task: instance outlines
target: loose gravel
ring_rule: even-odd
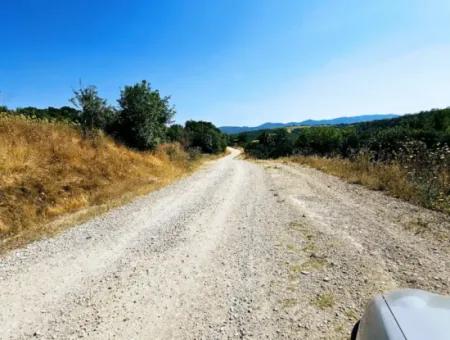
[[[69,230],[53,238],[39,241],[4,255],[0,261],[0,339],[73,339],[77,338],[108,339],[275,339],[284,338],[333,339],[346,338],[368,299],[380,291],[397,287],[417,287],[448,294],[450,290],[449,267],[449,220],[447,216],[416,207],[379,193],[346,183],[312,169],[275,162],[251,162],[239,159],[236,149],[231,154],[198,171],[192,176]]]

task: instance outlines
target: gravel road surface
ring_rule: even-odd
[[[414,287],[450,294],[450,221],[448,216],[426,210],[339,180],[312,169],[280,162],[252,162],[241,159],[236,149],[231,154],[206,166],[191,176],[49,239],[35,242],[24,248],[9,252],[0,259],[0,339],[79,339],[231,339],[254,338],[345,339],[369,298],[380,291],[397,287]]]

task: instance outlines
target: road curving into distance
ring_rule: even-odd
[[[253,162],[240,159],[238,150],[232,149],[232,153],[208,165],[189,177],[51,238],[8,253],[0,259],[0,339],[40,338],[45,339],[93,338],[140,339],[345,338],[370,296],[386,289],[409,286],[444,293],[450,293],[450,271],[448,241],[450,226],[447,216],[420,208],[363,188],[345,183],[315,170],[273,161]]]

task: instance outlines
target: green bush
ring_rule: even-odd
[[[121,96],[118,101],[121,108],[118,119],[115,125],[116,133],[122,140],[130,146],[140,149],[152,149],[166,140],[166,135],[167,125],[175,113],[175,109],[169,105],[169,97],[161,97],[158,90],[152,90],[149,83],[143,81],[132,86],[126,86],[121,92]]]
[[[440,145],[450,145],[450,108],[439,110],[434,110],[413,115],[407,115],[394,119],[361,123],[351,125],[307,127],[292,130],[289,134],[286,130],[268,130],[261,132],[246,132],[233,137],[234,143],[245,146],[245,151],[257,158],[271,158],[293,154],[328,156],[338,156],[350,159],[361,152],[369,152],[373,160],[387,162],[396,159],[399,153],[403,152],[405,143],[410,142],[422,143],[429,151],[433,151]]]
[[[95,129],[103,129],[113,121],[115,117],[115,110],[107,104],[106,100],[100,97],[95,86],[87,86],[89,87],[79,89],[74,91],[74,97],[70,100],[76,107],[80,109],[78,113],[78,120],[84,131],[91,131]]]
[[[278,129],[276,130],[265,131],[259,135],[258,139],[247,144],[245,148],[245,151],[255,157],[260,158],[274,158],[291,155],[294,149],[294,144],[290,135],[285,129]]]
[[[311,154],[328,155],[340,153],[341,150],[344,143],[344,135],[342,130],[338,128],[334,127],[313,127],[304,129],[298,138],[296,142],[296,147],[304,154]]]
[[[228,143],[227,138],[220,130],[211,123],[203,121],[193,121],[191,120],[186,122],[185,127],[185,132],[189,147],[196,147],[200,148],[202,152],[207,153],[219,153],[224,151]]]
[[[187,138],[185,130],[183,126],[179,124],[172,124],[167,130],[167,137],[170,142],[177,142],[184,146],[187,146]]]

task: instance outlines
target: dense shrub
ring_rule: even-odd
[[[196,147],[200,148],[202,152],[209,153],[216,153],[223,152],[227,145],[227,137],[216,127],[212,123],[203,121],[193,121],[191,120],[186,122],[185,127],[185,132],[189,147]]]
[[[399,163],[407,172],[407,179],[417,187],[421,196],[420,201],[426,206],[430,208],[436,208],[450,212],[450,147],[446,144],[437,144],[431,150],[423,141],[411,141],[403,143],[394,160],[389,163]]]
[[[166,140],[166,127],[175,113],[175,109],[169,105],[169,97],[161,97],[158,90],[152,90],[149,83],[143,81],[132,86],[127,86],[122,90],[120,99],[118,101],[121,108],[118,119],[117,128],[117,135],[130,146],[140,149],[151,149],[155,147]]]
[[[271,130],[256,132],[241,133],[233,138],[234,143],[245,147],[247,152],[259,158],[273,158],[276,153],[282,155],[291,154],[350,157],[362,151],[369,151],[374,161],[389,161],[396,158],[399,152],[403,151],[405,142],[419,141],[429,150],[434,150],[439,145],[450,145],[450,109],[423,112],[415,115],[408,115],[394,119],[370,122],[344,126],[326,126],[298,128],[284,133],[285,137],[281,138],[280,132]],[[294,141],[290,146],[285,140]],[[280,148],[280,152],[272,152]]]
[[[307,128],[302,131],[295,144],[296,148],[304,154],[310,154],[328,155],[340,153],[344,144],[344,131],[341,129],[333,127],[315,127],[313,128]]]
[[[167,137],[169,141],[173,142],[177,142],[184,146],[187,146],[187,138],[185,130],[183,126],[179,124],[173,124],[168,128],[167,133]]]
[[[264,131],[258,138],[258,139],[247,144],[246,148],[246,152],[258,158],[275,158],[289,155],[293,153],[294,148],[294,144],[288,133],[285,129],[278,129],[276,130]]]

